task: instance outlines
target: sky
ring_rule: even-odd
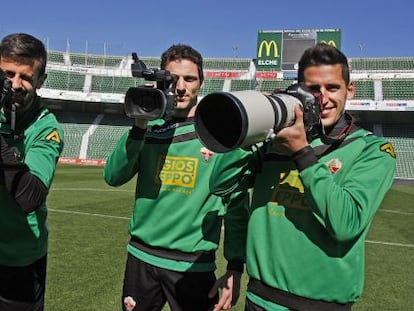
[[[139,56],[150,57],[159,57],[163,51],[173,44],[182,43],[191,45],[202,53],[203,57],[216,58],[227,58],[231,57],[256,58],[257,36],[258,30],[333,29],[340,29],[342,37],[341,50],[349,57],[414,57],[414,0],[350,0],[344,1],[328,0],[287,0],[283,1],[271,0],[237,0],[171,1],[83,0],[60,1],[44,0],[34,1],[22,0],[8,6],[2,5],[0,21],[0,37],[16,32],[30,33],[45,42],[47,49],[83,53],[114,55],[128,55],[135,51]]]

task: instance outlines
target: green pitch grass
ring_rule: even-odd
[[[106,185],[103,180],[101,167],[59,165],[57,169],[53,185],[48,198],[49,215],[48,224],[50,229],[46,302],[46,311],[119,311],[121,291],[128,236],[127,231],[134,193],[135,180],[119,188],[113,188]],[[414,186],[394,185],[384,201],[374,220],[366,245],[366,279],[365,290],[360,301],[354,306],[353,310],[414,310],[414,275],[413,271],[414,253]],[[239,301],[233,310],[243,310],[246,280],[244,276]],[[219,249],[217,275],[224,271],[225,265]]]

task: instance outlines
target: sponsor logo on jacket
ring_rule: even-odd
[[[194,188],[197,176],[198,160],[197,158],[188,157],[184,157],[166,156],[160,162],[160,167],[162,164],[162,168],[160,170],[159,177],[163,185],[177,186],[190,188]]]

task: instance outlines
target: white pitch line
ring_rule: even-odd
[[[91,188],[53,188],[50,190],[55,191],[81,191],[102,192],[125,192],[134,193],[135,190],[131,190],[112,188],[103,189]],[[386,209],[380,209],[377,211],[383,212],[392,213],[401,215],[412,216],[414,215],[414,213],[409,212],[397,211]]]
[[[89,216],[106,218],[115,219],[130,220],[130,218],[128,217],[116,216],[104,214],[90,213],[75,211],[61,210],[50,208],[48,208],[48,210],[53,212],[70,214],[79,215]],[[388,242],[378,241],[366,240],[365,242],[367,243],[376,244],[405,247],[414,248],[414,244],[408,244],[398,243]]]
[[[107,189],[88,188],[52,188],[51,191],[86,191],[105,192],[134,192],[134,190],[118,189],[107,188]]]
[[[366,240],[366,243],[377,244],[385,245],[396,246],[400,246],[405,247],[414,248],[414,245],[412,244],[395,243],[393,242],[386,242],[378,241]]]
[[[414,213],[408,212],[397,211],[384,209],[379,209],[378,211],[384,212],[397,214],[409,216],[413,216],[414,214]]]
[[[61,210],[50,208],[48,208],[48,212],[49,211],[60,213],[73,214],[77,215],[92,216],[100,217],[105,218],[117,219],[130,220],[130,218],[129,217],[117,216],[102,214],[90,213],[75,211]]]
[[[91,188],[53,188],[50,190],[55,191],[87,191],[106,192],[130,192],[132,193],[136,190],[131,190],[112,188],[103,189]],[[400,215],[413,216],[414,214],[414,213],[397,211],[386,209],[380,209],[377,211],[388,213],[398,214]]]

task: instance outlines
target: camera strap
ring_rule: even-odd
[[[348,139],[345,138],[349,135],[361,128],[354,123],[354,119],[349,113],[345,113],[340,119],[328,135],[323,132],[320,137],[323,144],[318,146],[313,147],[315,153],[318,158],[340,147],[342,147],[348,144],[360,136],[354,138]]]
[[[32,123],[37,119],[42,117],[50,111],[41,112],[44,107],[39,97],[37,96],[33,100],[31,107],[21,115],[18,118],[15,104],[12,104],[10,108],[10,116],[4,120],[1,120],[2,123],[5,124],[9,123],[9,131],[0,131],[1,134],[5,137],[10,137],[14,140],[16,140],[23,136],[26,129]]]
[[[321,136],[321,140],[326,144],[335,144],[339,143],[344,140],[346,136],[358,129],[360,128],[354,124],[354,119],[350,114],[346,113],[339,119],[339,120],[334,127],[330,132],[328,136],[324,131]]]
[[[17,137],[15,137],[16,123],[16,107],[14,103],[12,103],[10,107],[10,121],[9,119],[10,125],[10,129],[8,132],[4,131],[0,131],[0,134],[6,137],[13,137],[13,139],[17,139]],[[0,120],[2,121],[0,122],[5,124],[9,122],[6,120]]]

